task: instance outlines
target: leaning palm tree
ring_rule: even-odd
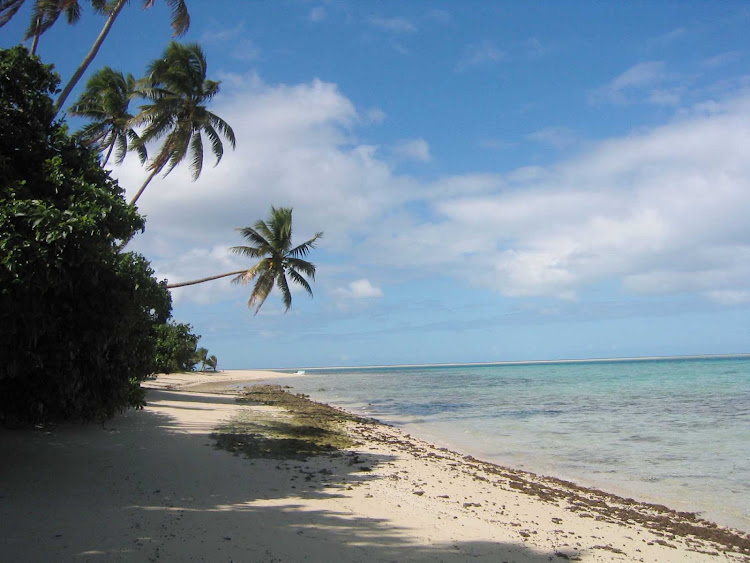
[[[24,40],[34,37],[31,50],[31,55],[35,54],[40,36],[52,27],[63,13],[65,16],[68,24],[74,24],[78,22],[81,16],[82,8],[79,0],[36,0],[32,11],[31,22],[29,27],[24,37]],[[106,13],[107,5],[107,0],[90,0],[95,13],[102,14]]]
[[[106,165],[116,146],[116,164],[122,164],[129,147],[129,142],[143,164],[147,158],[146,146],[138,143],[139,137],[130,124],[134,116],[129,111],[130,100],[137,94],[136,81],[131,74],[125,75],[108,67],[104,67],[95,73],[88,81],[85,91],[71,108],[71,114],[87,118],[92,121],[76,134],[80,138],[87,144],[106,154],[102,166]]]
[[[106,4],[105,12],[108,16],[100,33],[89,51],[66,85],[61,92],[55,104],[56,113],[62,108],[71,92],[95,57],[120,13],[130,0],[112,0]],[[185,35],[190,25],[190,18],[185,0],[165,0],[171,12],[172,19],[171,24],[174,31],[173,37]],[[143,9],[151,8],[156,0],[143,0]],[[13,3],[13,0],[1,0],[6,2]]]
[[[10,21],[25,3],[25,0],[0,0],[0,27],[2,27]]]
[[[207,104],[219,91],[219,82],[206,79],[206,58],[200,46],[194,43],[182,45],[171,41],[162,58],[151,63],[141,95],[150,101],[133,120],[133,125],[145,125],[138,145],[164,138],[164,142],[149,166],[150,174],[131,201],[131,206],[136,202],[155,175],[166,168],[165,177],[190,154],[190,164],[193,180],[199,178],[203,165],[203,133],[208,139],[217,164],[221,161],[224,150],[221,136],[225,137],[235,149],[236,142],[233,130],[224,120],[207,109]]]
[[[79,0],[35,0],[29,26],[23,38],[24,41],[33,37],[31,55],[35,55],[40,36],[55,24],[61,15],[64,13],[69,24],[75,24],[80,18],[82,9]],[[9,22],[24,4],[26,0],[0,0],[0,28]],[[94,11],[99,14],[106,13],[107,0],[90,0]]]
[[[218,358],[214,355],[210,355],[206,360],[206,364],[210,367],[213,372],[217,371]]]
[[[230,248],[234,253],[251,258],[262,258],[259,262],[250,268],[226,273],[187,282],[168,284],[167,289],[196,284],[234,275],[233,283],[247,284],[255,280],[255,284],[248,303],[248,307],[256,306],[256,315],[275,285],[281,292],[286,311],[290,309],[293,300],[288,281],[301,285],[311,297],[313,293],[306,276],[314,281],[316,269],[315,265],[304,259],[315,246],[317,241],[324,236],[322,232],[316,233],[314,237],[299,245],[292,247],[292,208],[276,208],[272,206],[269,220],[259,220],[251,227],[237,229],[252,246],[238,246]]]
[[[201,363],[201,371],[205,373],[205,369],[208,362],[208,349],[201,347],[196,349],[194,358],[196,361]]]

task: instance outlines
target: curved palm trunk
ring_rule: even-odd
[[[168,284],[166,287],[169,289],[192,285],[214,280],[233,275],[237,275],[243,273],[247,271],[247,269],[244,269],[236,271],[221,274],[196,280],[191,281],[172,284]]]
[[[125,5],[127,0],[120,0],[112,10],[99,35],[89,51],[59,96],[54,108],[57,115],[71,92],[97,54],[99,49],[106,38],[114,22]]]
[[[39,17],[36,21],[36,31],[33,38],[31,49],[31,56],[36,55],[36,53],[40,36],[40,32],[39,31],[41,22]]]
[[[114,141],[110,146],[110,147],[105,158],[105,159],[102,164],[102,168],[106,165],[113,151],[115,142],[114,144]]]
[[[134,206],[136,202],[142,194],[150,182],[156,175],[160,170],[157,166],[147,178],[133,198],[130,202],[130,206]]]

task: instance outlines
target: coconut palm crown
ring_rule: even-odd
[[[221,118],[207,109],[207,105],[219,91],[219,82],[206,79],[206,58],[200,46],[196,43],[182,44],[172,41],[163,56],[150,64],[144,86],[139,93],[151,103],[141,107],[141,112],[134,118],[132,125],[145,125],[139,144],[141,145],[164,138],[161,148],[148,167],[151,174],[131,203],[136,201],[153,176],[166,168],[166,176],[189,155],[193,180],[199,178],[203,165],[203,133],[207,137],[218,165],[224,152],[222,137],[226,138],[234,149],[236,145],[235,135],[231,127]]]
[[[312,263],[303,259],[314,248],[317,240],[324,236],[322,232],[316,233],[314,237],[299,245],[292,247],[292,208],[272,208],[269,220],[259,220],[253,226],[237,229],[252,246],[237,246],[230,249],[234,253],[251,258],[262,258],[259,262],[233,279],[233,283],[245,284],[256,281],[248,303],[249,307],[256,306],[256,315],[275,285],[280,291],[287,312],[293,302],[288,280],[301,286],[312,296],[312,290],[304,275],[314,280],[316,268]]]
[[[137,153],[142,164],[147,160],[146,146],[138,143],[139,137],[130,124],[134,116],[129,111],[130,100],[137,94],[137,82],[131,74],[126,75],[107,66],[98,71],[88,80],[86,89],[75,104],[70,109],[72,115],[88,118],[91,122],[76,135],[82,140],[102,152],[107,151],[102,165],[105,166],[116,146],[116,163],[121,164],[124,159],[130,145]]]

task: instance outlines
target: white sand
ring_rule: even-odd
[[[65,425],[49,431],[0,431],[0,561],[146,561],[438,561],[547,562],[551,560],[676,562],[693,561],[748,561],[738,554],[706,554],[688,549],[716,552],[712,544],[661,535],[638,524],[599,520],[588,507],[574,513],[567,502],[548,502],[509,487],[507,475],[495,473],[483,464],[413,439],[388,426],[356,424],[353,429],[362,439],[362,444],[333,458],[321,457],[305,461],[249,460],[214,448],[210,430],[240,412],[268,412],[273,407],[237,405],[232,396],[156,389],[148,392],[149,407],[142,411],[130,411],[103,425]],[[193,385],[202,376],[218,382],[217,375],[160,376],[152,387]],[[273,372],[256,372],[255,379],[280,376]]]

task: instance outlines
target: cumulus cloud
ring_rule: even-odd
[[[326,233],[313,260],[319,267],[319,283],[339,289],[338,297],[377,297],[380,290],[364,277],[350,283],[358,263],[378,268],[380,275],[449,276],[464,284],[491,288],[509,296],[554,296],[572,300],[586,288],[602,282],[619,283],[624,291],[642,294],[694,293],[722,304],[743,303],[750,289],[750,158],[750,92],[710,103],[710,110],[690,112],[661,127],[589,145],[586,151],[549,167],[523,167],[506,174],[472,173],[422,180],[395,172],[377,147],[361,142],[356,131],[366,123],[352,102],[333,84],[317,81],[294,85],[268,85],[255,75],[224,77],[222,98],[212,109],[232,124],[238,139],[237,152],[228,150],[220,166],[211,169],[209,153],[201,179],[191,183],[187,166],[179,166],[168,178],[155,180],[138,203],[148,219],[146,234],[138,237],[131,246],[145,251],[160,274],[176,282],[248,266],[225,249],[243,242],[233,230],[267,216],[270,204],[295,207],[295,240],[302,242],[321,229]],[[247,298],[241,289],[220,281],[175,292],[175,298],[202,302]],[[135,159],[114,170],[131,195],[145,175]]]
[[[581,289],[600,282],[619,280],[625,290],[645,294],[701,293],[713,300],[728,302],[731,296],[744,295],[750,278],[750,227],[745,219],[750,210],[750,163],[745,150],[750,144],[750,96],[723,105],[721,113],[679,121],[639,135],[604,142],[579,158],[505,178],[496,191],[439,198],[433,204],[434,220],[409,223],[394,234],[369,241],[370,250],[381,261],[434,271],[455,272],[469,283],[494,288],[510,296],[553,296],[572,299]]]
[[[368,279],[363,278],[358,280],[350,282],[347,287],[335,289],[333,293],[340,298],[349,299],[367,299],[380,298],[384,296],[383,291],[379,288],[373,285]]]

